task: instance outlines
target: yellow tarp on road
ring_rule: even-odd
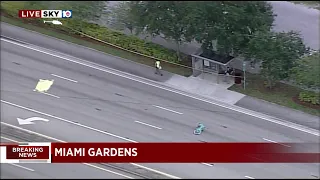
[[[52,85],[54,81],[55,80],[47,80],[39,79],[38,83],[35,89],[37,91],[41,92],[45,92],[49,90]]]

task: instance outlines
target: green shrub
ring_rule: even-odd
[[[179,62],[175,51],[167,49],[159,45],[142,40],[137,37],[131,35],[127,35],[117,31],[113,31],[105,27],[102,27],[96,24],[84,22],[76,21],[69,20],[68,22],[64,23],[68,28],[78,30],[81,23],[82,26],[81,31],[85,34],[92,36],[107,42],[135,52],[143,54],[149,56],[151,56],[173,62]]]
[[[308,91],[302,91],[304,92],[300,92],[299,95],[299,100],[303,102],[306,102],[311,103],[315,105],[320,105],[320,102],[319,97],[320,99],[319,93],[316,93]]]

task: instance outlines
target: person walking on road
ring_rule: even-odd
[[[160,70],[161,70],[161,67],[160,62],[158,59],[155,63],[155,67],[156,69],[155,74],[158,74],[159,73],[162,77],[163,75]]]

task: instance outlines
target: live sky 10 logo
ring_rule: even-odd
[[[41,10],[42,15],[41,18],[72,18],[72,10]]]
[[[62,13],[62,18],[71,18],[72,16],[72,10],[63,10]]]
[[[72,18],[72,10],[19,10],[19,17],[22,18]]]

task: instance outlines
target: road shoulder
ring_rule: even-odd
[[[282,106],[262,100],[252,97],[249,96],[245,96],[236,103],[235,105],[248,109],[259,112],[282,119],[283,119],[305,126],[315,129],[319,130],[320,124],[320,122],[319,117],[315,116],[299,111],[295,110]]]

